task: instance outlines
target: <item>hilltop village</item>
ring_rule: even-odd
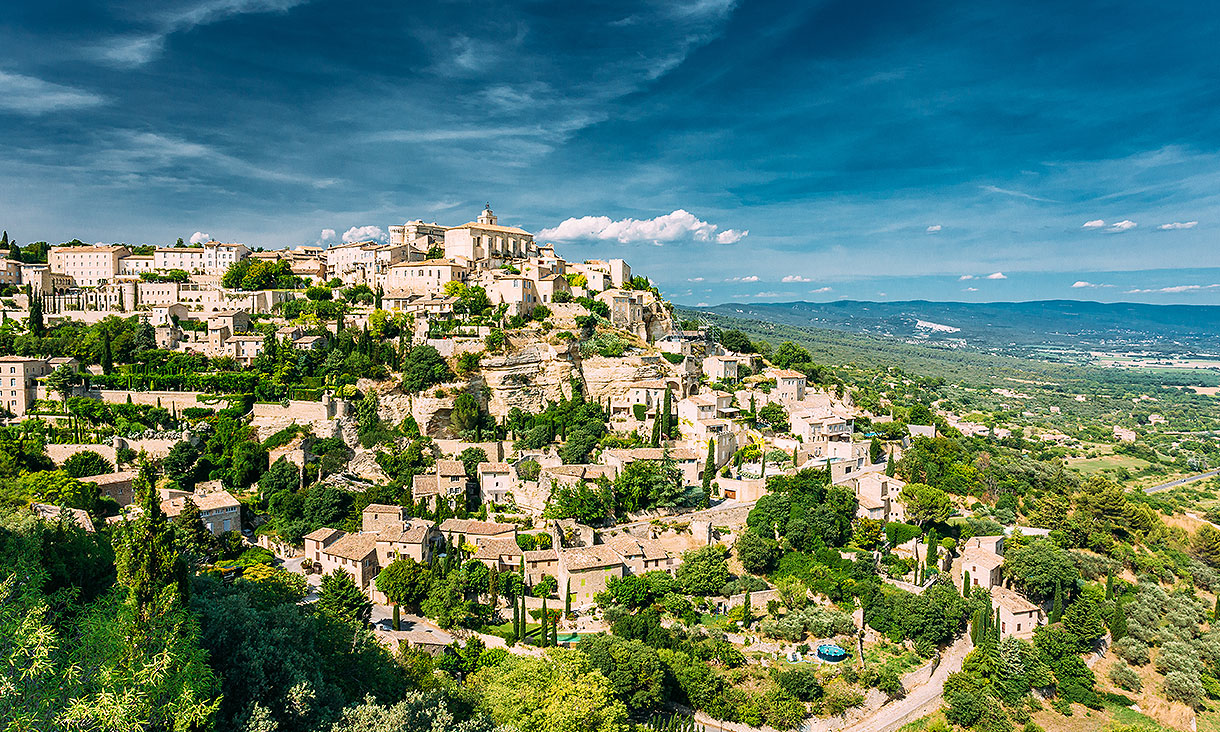
[[[24,591],[25,620],[54,637],[62,613],[105,612],[106,597],[130,610],[130,632],[163,633],[187,645],[163,672],[178,681],[147,692],[161,711],[121,707],[113,714],[165,714],[165,728],[365,730],[354,720],[420,704],[469,729],[676,729],[673,714],[728,728],[890,729],[945,707],[943,723],[996,731],[1102,706],[1106,683],[1129,692],[1156,688],[1165,719],[1202,708],[1220,651],[1185,672],[1159,660],[1205,642],[1208,597],[1172,598],[1144,573],[1188,577],[1210,592],[1220,535],[1182,539],[1148,506],[1101,477],[1085,479],[1033,454],[1019,436],[980,427],[911,396],[936,387],[893,371],[886,387],[849,383],[790,341],[774,346],[697,320],[680,321],[652,282],[620,258],[571,263],[522,228],[503,225],[490,208],[459,227],[413,221],[389,228],[388,240],[266,251],[215,241],[159,247],[84,244],[8,246],[0,278],[0,477],[8,513],[1,539],[52,566]],[[1156,613],[1176,603],[1193,613],[1166,637]],[[254,658],[293,659],[298,675],[276,676]],[[1091,670],[1112,643],[1121,657],[1106,677]],[[115,689],[59,684],[74,701]],[[71,668],[72,648],[51,644],[45,653]],[[50,704],[23,709],[32,730]],[[553,705],[560,688],[578,711]],[[1154,673],[1148,646],[1164,643]],[[1186,555],[1170,544],[1212,547]]]

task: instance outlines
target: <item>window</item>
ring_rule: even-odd
[[[1019,632],[1021,631],[1022,627],[1020,623],[1019,622],[1016,626],[1016,631]]]

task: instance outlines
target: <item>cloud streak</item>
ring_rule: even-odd
[[[1162,224],[1157,227],[1158,230],[1163,231],[1180,230],[1191,229],[1197,226],[1198,221],[1190,221],[1186,222],[1177,222]]]
[[[731,244],[739,242],[749,234],[748,230],[725,229],[721,230],[719,226],[700,219],[681,208],[670,213],[650,219],[626,218],[617,221],[605,216],[588,216],[567,219],[554,228],[544,229],[537,234],[539,238],[560,241],[576,241],[583,240],[616,241],[620,243],[651,243],[657,245],[682,242],[713,242],[721,244]]]
[[[0,110],[6,110],[27,116],[40,116],[48,113],[83,109],[98,106],[106,102],[101,96],[79,88],[49,82],[35,77],[0,71]]]

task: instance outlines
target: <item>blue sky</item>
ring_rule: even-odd
[[[415,217],[451,225],[470,220],[488,200],[503,220],[539,232],[570,258],[622,256],[680,303],[841,298],[968,300],[1058,298],[1220,304],[1220,54],[1220,6],[1210,3],[1060,2],[613,2],[340,2],[332,0],[187,0],[90,2],[7,0],[0,24],[0,224],[15,240],[165,242],[200,234],[267,248],[350,239]]]

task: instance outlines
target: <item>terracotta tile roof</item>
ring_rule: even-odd
[[[515,539],[509,538],[491,538],[480,543],[478,550],[473,557],[475,559],[500,561],[507,557],[512,562],[518,562],[523,554]]]
[[[416,475],[413,477],[412,490],[412,496],[417,499],[421,496],[437,494],[439,491],[437,477],[434,475]]]
[[[181,513],[188,498],[193,501],[200,511],[205,511],[221,509],[235,509],[240,507],[240,502],[229,493],[222,491],[207,494],[177,497],[161,502],[161,509],[168,517],[174,517]]]
[[[326,554],[352,560],[363,560],[371,554],[375,554],[377,537],[373,534],[358,533],[356,534],[348,534],[338,539],[322,550]]]
[[[346,533],[337,529],[329,528],[320,528],[309,533],[303,536],[303,539],[315,540],[325,544],[330,541],[338,535],[343,535]]]
[[[634,448],[612,449],[605,452],[624,461],[643,460],[659,460],[663,459],[665,448],[640,447],[642,448]],[[690,460],[696,460],[700,457],[693,448],[677,447],[669,450],[671,457],[677,461]]]
[[[509,473],[511,468],[510,464],[503,462],[483,462],[478,465],[478,470],[479,474],[488,473]]]
[[[807,379],[806,375],[798,371],[787,369],[772,369],[769,373],[773,374],[776,378],[795,379]]]
[[[432,522],[418,519],[406,522],[396,522],[393,526],[384,527],[376,533],[376,542],[415,544],[421,544],[425,542],[433,527]]]
[[[459,533],[478,536],[492,536],[514,530],[517,525],[509,523],[490,522],[467,519],[450,518],[445,520],[440,526],[441,531],[447,533]]]
[[[613,477],[614,469],[609,466],[590,464],[575,464],[571,465],[562,465],[543,468],[542,473],[550,475],[552,479],[561,478],[574,478],[582,480],[595,480],[602,476],[609,478]]]
[[[436,465],[437,475],[443,477],[465,477],[466,474],[464,465],[461,461],[455,460],[437,460]]]
[[[630,557],[642,556],[647,560],[665,559],[669,557],[668,553],[652,541],[642,539],[626,534],[620,534],[607,538],[603,544],[619,555],[625,558]]]
[[[67,508],[48,504],[32,503],[31,508],[37,516],[47,521],[57,522],[62,518],[71,517],[75,524],[91,534],[96,530],[87,512],[81,509]]]
[[[382,513],[396,513],[401,515],[402,510],[401,506],[385,504],[370,504],[363,509],[363,512]]]
[[[1003,557],[988,550],[976,548],[974,549],[966,549],[962,554],[962,562],[968,561],[986,568],[991,569],[1001,566],[1003,563]]]
[[[579,571],[589,569],[622,566],[622,559],[613,549],[605,545],[593,545],[595,546],[565,549],[560,552],[560,559],[563,565],[570,571]]]
[[[558,554],[555,548],[541,550],[533,550],[524,552],[523,556],[527,562],[558,562]]]
[[[1001,586],[991,588],[991,594],[993,606],[1003,608],[1014,614],[1019,613],[1038,612],[1040,608],[1015,591]]]

